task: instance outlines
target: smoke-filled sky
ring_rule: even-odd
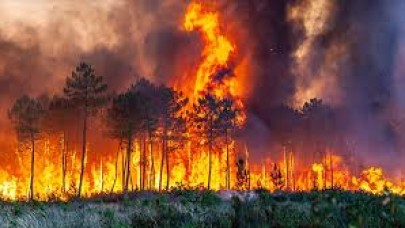
[[[362,153],[374,153],[377,161],[395,155],[405,142],[401,132],[395,141],[385,134],[386,129],[405,121],[405,66],[405,4],[403,0],[288,0],[223,0],[218,3],[225,32],[233,37],[238,49],[238,63],[248,66],[242,81],[246,90],[246,102],[251,119],[248,125],[251,131],[262,132],[261,144],[265,145],[271,135],[268,124],[273,117],[268,113],[272,106],[282,103],[298,106],[310,98],[318,97],[343,111],[347,126],[347,135],[358,140]],[[99,74],[104,75],[112,90],[124,89],[138,76],[144,76],[160,83],[175,83],[175,78],[181,76],[182,69],[194,64],[199,60],[201,41],[198,33],[186,33],[180,28],[188,1],[166,0],[1,0],[0,5],[0,129],[8,129],[6,114],[11,103],[23,93],[35,96],[45,93],[59,93],[66,77],[79,61],[86,60],[93,64]],[[405,123],[394,127],[405,133]],[[5,130],[0,133],[0,151],[4,145],[1,141]]]
[[[185,4],[173,4],[168,1],[161,3],[150,1],[99,0],[83,1],[72,0],[64,1],[42,0],[38,1],[20,0],[2,0],[0,4],[0,99],[2,110],[0,117],[4,117],[6,109],[15,98],[24,93],[34,96],[47,92],[56,93],[61,91],[65,79],[77,63],[83,60],[88,61],[96,67],[98,73],[104,76],[112,89],[117,90],[124,88],[138,75],[157,78],[157,80],[164,83],[171,74],[172,60],[175,54],[174,49],[178,48],[180,41],[186,43],[188,38],[179,32],[177,27],[182,18]],[[167,75],[162,74],[166,71]]]

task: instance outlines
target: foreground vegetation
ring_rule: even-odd
[[[102,196],[84,200],[74,200],[70,202],[38,202],[30,203],[18,202],[1,204],[0,227],[299,227],[405,227],[405,198],[387,193],[379,196],[362,193],[356,193],[333,191],[302,193],[284,193],[272,194],[263,191],[247,193],[229,192],[216,193],[207,191],[200,192],[194,191],[175,191],[169,194],[158,194],[147,192],[124,195],[116,195]]]

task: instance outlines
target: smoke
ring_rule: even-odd
[[[276,133],[275,124],[283,120],[283,116],[271,109],[281,104],[289,104],[298,109],[311,98],[320,98],[327,104],[333,107],[338,115],[337,121],[339,133],[343,135],[342,147],[354,150],[365,165],[379,165],[391,170],[401,167],[400,153],[405,141],[403,135],[403,112],[404,102],[403,85],[405,72],[402,63],[404,59],[404,4],[402,0],[388,1],[367,1],[363,0],[349,1],[316,1],[302,0],[280,1],[276,0],[264,1],[229,1],[223,0],[222,4],[228,30],[235,35],[242,58],[248,62],[247,76],[242,81],[248,90],[247,103],[249,115],[255,117],[247,119],[252,129],[268,129],[259,131],[268,136],[258,138],[247,129],[247,140],[249,145],[267,145],[274,140]],[[257,148],[257,158],[262,159],[261,155],[275,149],[267,148]]]
[[[392,170],[393,167],[401,167],[401,163],[392,158],[400,156],[400,138],[401,132],[396,131],[393,116],[398,102],[393,93],[395,86],[394,80],[395,64],[398,48],[401,42],[400,37],[400,24],[397,19],[397,7],[403,5],[402,1],[385,2],[381,1],[343,1],[335,4],[335,15],[331,17],[329,28],[320,38],[322,45],[313,51],[326,53],[324,57],[310,63],[309,66],[318,66],[321,70],[327,68],[334,70],[328,71],[327,78],[332,78],[333,83],[323,89],[316,95],[343,109],[345,128],[344,126],[346,136],[356,141],[356,149],[366,165],[379,165]],[[330,52],[335,58],[327,59]],[[338,50],[339,55],[333,54],[334,50]],[[338,98],[333,94],[339,94]]]
[[[356,150],[360,151],[367,163],[387,166],[394,161],[405,141],[403,134],[404,124],[397,126],[404,121],[405,95],[403,91],[405,72],[402,62],[405,58],[405,34],[404,3],[400,0],[387,1],[369,0],[318,1],[312,0],[250,0],[218,0],[225,31],[238,46],[235,74],[240,84],[238,90],[243,97],[250,116],[246,133],[249,145],[267,145],[273,139],[275,122],[282,117],[272,109],[281,104],[289,104],[298,107],[310,98],[319,97],[339,111],[339,120],[345,136],[356,141]],[[2,0],[0,6],[0,127],[3,135],[11,132],[6,116],[6,111],[17,97],[24,93],[35,96],[45,93],[60,93],[65,79],[79,61],[86,60],[94,65],[98,74],[105,76],[111,90],[119,91],[127,87],[138,76],[144,76],[156,82],[174,85],[179,80],[186,80],[184,70],[200,60],[201,41],[198,33],[185,33],[181,28],[186,2],[173,0],[162,1],[152,0],[95,0],[89,1],[67,0],[63,1],[39,0],[34,3],[29,0]],[[266,146],[253,150],[258,157],[269,152]],[[10,147],[1,141],[6,136],[0,135],[0,151]],[[256,128],[262,133],[261,137],[253,137]]]
[[[199,40],[192,36],[188,36],[177,28],[182,19],[185,4],[180,4],[176,1],[151,1],[147,0],[129,1],[125,0],[65,1],[40,0],[35,2],[24,0],[0,1],[0,125],[0,150],[4,151],[9,148],[9,136],[11,131],[7,118],[7,111],[15,99],[23,94],[37,96],[47,93],[51,94],[61,93],[65,79],[80,61],[86,61],[95,66],[97,74],[104,76],[112,91],[118,91],[128,87],[136,77],[143,76],[160,83],[168,83],[182,64],[174,61],[181,55],[196,53],[196,48],[189,48],[190,40]]]

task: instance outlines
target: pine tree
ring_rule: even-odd
[[[35,143],[37,139],[38,139],[42,129],[42,121],[46,111],[42,104],[38,99],[34,99],[27,96],[22,96],[21,98],[17,99],[12,107],[9,111],[9,119],[12,121],[20,143],[24,143],[29,142],[31,149],[31,163],[30,186],[30,199],[33,200],[34,198],[34,179],[35,169],[34,171],[35,163]]]
[[[107,89],[107,85],[103,81],[103,77],[96,75],[94,70],[91,65],[84,63],[80,63],[70,77],[67,78],[64,89],[64,94],[71,107],[76,108],[81,111],[83,116],[82,141],[82,145],[81,164],[79,184],[78,194],[79,198],[81,196],[83,181],[85,165],[85,161],[87,149],[87,140],[88,120],[89,116],[93,114],[104,104],[106,100],[105,93]]]

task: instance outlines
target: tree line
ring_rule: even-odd
[[[241,112],[232,98],[219,98],[208,91],[192,102],[183,93],[165,85],[157,85],[143,78],[139,79],[122,92],[117,94],[111,95],[107,93],[108,87],[102,76],[97,75],[95,70],[90,64],[82,62],[75,69],[70,76],[66,78],[65,84],[61,93],[50,98],[40,97],[36,98],[25,95],[18,98],[9,110],[8,115],[14,127],[19,143],[27,145],[31,152],[29,194],[30,199],[34,199],[35,149],[36,142],[49,135],[62,133],[64,145],[61,151],[61,162],[63,190],[66,189],[66,155],[69,150],[69,125],[75,124],[81,128],[81,139],[80,172],[78,183],[77,196],[82,196],[86,157],[88,149],[88,130],[91,123],[88,119],[97,116],[103,120],[104,126],[104,132],[106,136],[117,141],[121,148],[125,148],[122,164],[118,164],[118,150],[115,167],[116,175],[112,189],[117,181],[119,165],[122,167],[122,184],[124,193],[129,191],[132,158],[136,141],[141,144],[139,170],[139,185],[141,190],[145,189],[147,184],[145,174],[149,168],[150,177],[149,182],[155,182],[156,175],[159,171],[159,191],[164,189],[163,173],[166,172],[166,190],[170,184],[170,163],[169,154],[177,150],[184,149],[187,142],[195,141],[208,151],[208,170],[206,187],[211,188],[212,165],[212,154],[219,144],[226,146],[226,186],[230,189],[230,144],[236,131],[240,125],[236,122]],[[161,161],[155,161],[152,152],[158,144],[160,149]],[[156,171],[156,162],[161,163]]]

